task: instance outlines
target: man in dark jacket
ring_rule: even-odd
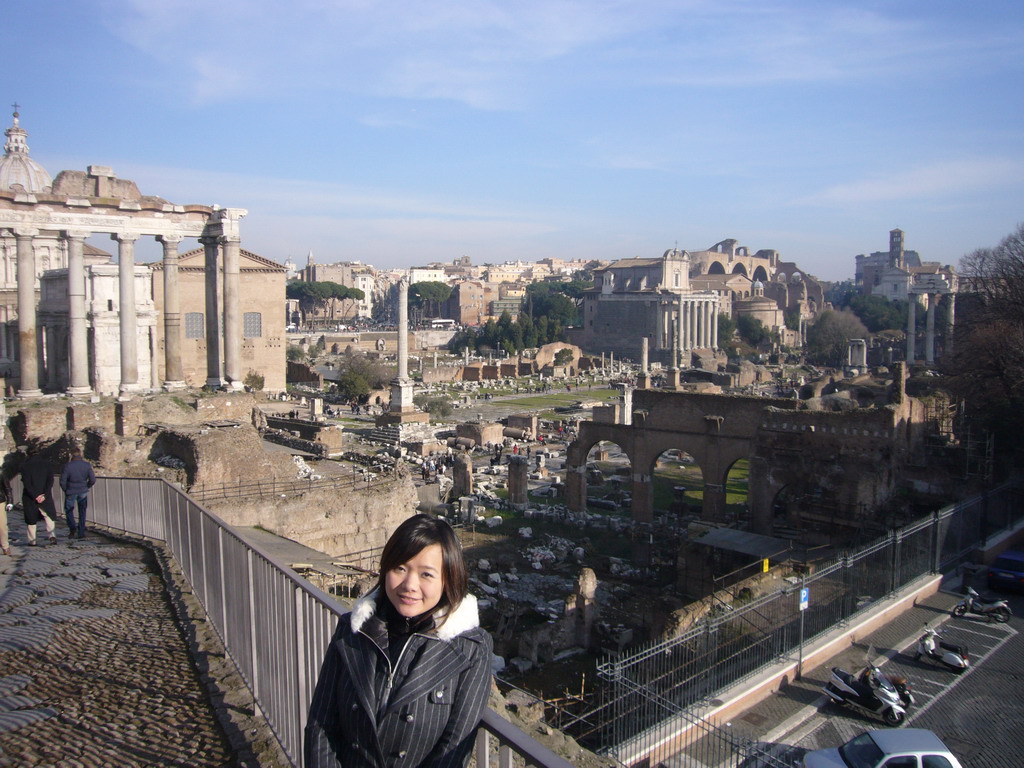
[[[30,445],[28,449],[29,457],[21,468],[23,487],[22,503],[27,530],[28,545],[36,547],[36,529],[39,521],[43,520],[51,544],[57,544],[54,519],[56,515],[52,493],[54,473],[50,463],[40,454],[38,445]]]
[[[81,449],[76,446],[71,449],[71,460],[65,465],[60,478],[60,484],[65,496],[64,509],[69,530],[69,537],[85,538],[86,529],[86,517],[88,502],[88,494],[96,479],[93,468],[83,457]],[[74,512],[76,501],[78,508],[78,523],[76,527]]]

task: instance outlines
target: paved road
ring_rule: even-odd
[[[907,725],[931,729],[939,735],[968,768],[1007,768],[1024,765],[1024,699],[1020,691],[1024,669],[1024,596],[1008,596],[1015,615],[1008,624],[991,624],[978,617],[953,618],[942,616],[941,630],[948,641],[968,645],[972,667],[962,675],[943,670],[926,661],[914,661],[915,644],[903,645],[881,669],[887,672],[903,675],[911,681],[916,701],[908,716]],[[879,719],[827,704],[794,731],[778,740],[790,746],[785,755],[796,764],[800,756],[808,750],[839,745],[864,730],[885,727]],[[818,670],[818,677],[825,677],[828,669]]]

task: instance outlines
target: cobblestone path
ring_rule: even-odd
[[[235,764],[228,742],[216,718],[170,604],[153,554],[145,548],[92,534],[84,540],[66,541],[62,524],[58,523],[58,544],[25,547],[20,513],[11,513],[12,557],[0,556],[0,767],[119,768],[139,766],[229,766]]]

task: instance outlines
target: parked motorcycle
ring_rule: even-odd
[[[938,663],[955,672],[962,673],[969,667],[969,658],[967,646],[944,642],[940,640],[941,634],[933,628],[926,627],[925,632],[919,639],[915,656],[915,660],[919,660],[923,657]]]
[[[886,724],[893,727],[901,725],[905,721],[906,711],[901,701],[900,696],[892,682],[871,664],[859,678],[837,667],[832,668],[832,673],[829,681],[822,689],[831,700],[840,705],[850,704],[876,715],[880,715]]]
[[[989,599],[981,598],[973,588],[967,587],[967,596],[956,605],[951,611],[952,615],[959,618],[969,613],[985,617],[990,622],[1006,623],[1013,614],[1006,599]]]

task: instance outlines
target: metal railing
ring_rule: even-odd
[[[392,473],[355,472],[351,474],[326,476],[315,479],[280,480],[273,478],[245,482],[223,483],[206,483],[193,486],[187,491],[190,496],[201,503],[205,502],[227,500],[245,500],[305,493],[322,490],[341,490],[350,489],[356,491],[366,490],[394,480],[396,476]]]
[[[597,667],[604,686],[600,710],[586,714],[602,723],[598,738],[587,745],[629,763],[686,730],[677,749],[702,762],[728,768],[740,765],[747,756],[742,745],[719,733],[709,736],[705,727],[693,728],[695,718],[706,725],[699,714],[726,689],[751,678],[779,660],[802,658],[804,646],[925,574],[954,570],[991,536],[1014,527],[1024,516],[1019,485],[1009,484],[920,519],[873,542],[859,550],[816,565],[813,573],[793,580],[778,590],[745,603],[717,604],[702,622],[678,637],[647,645],[626,656],[611,657]],[[798,594],[806,586],[812,596],[806,610],[800,611]]]
[[[92,491],[90,515],[97,525],[163,542],[178,564],[214,628],[291,763],[299,768],[304,764],[302,749],[307,712],[324,654],[343,609],[328,595],[296,576],[289,568],[235,534],[231,527],[165,480],[100,477]],[[493,754],[503,768],[514,760],[542,768],[572,768],[570,764],[488,708],[482,719],[476,745],[477,766],[487,768]]]

